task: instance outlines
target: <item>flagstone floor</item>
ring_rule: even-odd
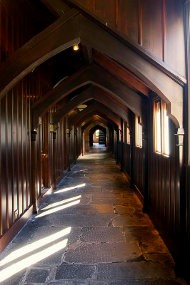
[[[142,210],[142,205],[135,194],[130,188],[126,176],[122,173],[112,157],[106,152],[106,148],[94,147],[89,154],[79,158],[77,162],[57,186],[52,194],[51,190],[47,191],[41,202],[38,214],[33,216],[14,239],[7,247],[0,256],[0,285],[32,285],[36,284],[67,285],[171,285],[187,284],[182,280],[176,277],[174,271],[174,263],[166,246],[147,215]]]

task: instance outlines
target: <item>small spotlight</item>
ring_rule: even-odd
[[[73,49],[74,51],[78,51],[79,50],[79,46],[80,45],[77,44],[73,45]]]

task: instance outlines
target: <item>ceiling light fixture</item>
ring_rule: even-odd
[[[76,51],[80,50],[79,49],[79,45],[78,44],[74,44],[73,46],[73,50]]]
[[[77,108],[79,111],[83,111],[87,106],[86,104],[81,104],[77,106]]]

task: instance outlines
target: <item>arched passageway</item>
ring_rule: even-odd
[[[93,127],[89,132],[89,146],[92,147],[96,145],[99,146],[97,145],[102,145],[106,146],[106,139],[107,135],[106,132],[106,128],[102,127],[97,125],[98,126]]]
[[[1,0],[0,5],[0,156],[0,250],[4,249],[22,227],[26,220],[32,215],[38,214],[40,200],[49,188],[53,193],[61,180],[68,175],[77,164],[80,156],[86,157],[94,143],[96,130],[103,134],[106,150],[116,162],[117,166],[122,172],[118,179],[122,182],[122,177],[127,177],[132,196],[137,194],[143,206],[144,213],[148,214],[156,228],[160,232],[171,253],[176,265],[176,271],[190,280],[189,271],[186,260],[190,253],[190,210],[189,131],[189,102],[188,98],[189,84],[188,46],[189,40],[189,2],[181,0],[147,1],[125,1],[111,0],[108,8],[107,1],[61,0],[42,0],[38,1],[22,0],[13,1],[9,0]],[[144,265],[145,255],[136,258]],[[107,174],[106,169],[109,165],[102,163]],[[101,170],[100,160],[97,164]]]

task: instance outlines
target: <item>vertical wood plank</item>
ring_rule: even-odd
[[[183,19],[183,5],[182,1],[174,0],[166,0],[166,54],[165,58],[167,63],[175,70],[180,74],[184,76],[185,76],[185,51],[184,40]]]
[[[142,1],[140,0],[138,0],[138,44],[142,46]]]
[[[3,233],[3,220],[2,205],[3,200],[2,189],[2,151],[1,153],[2,145],[2,139],[1,124],[0,125],[0,237]],[[1,111],[1,99],[0,101],[0,118],[2,114]]]
[[[5,127],[6,114],[5,109],[6,111],[6,95],[1,101],[1,179],[1,189],[2,207],[2,230],[4,233],[7,229],[7,202],[6,183],[5,179],[6,175],[6,129],[5,131],[6,125]]]
[[[162,43],[163,39],[162,32],[162,26],[163,28],[162,22],[163,16],[162,18],[163,13],[162,6],[162,0],[153,1],[151,0],[145,0],[147,1],[143,1],[142,10],[142,46],[150,51],[154,54],[159,58],[162,59],[162,49],[163,45]]]
[[[138,0],[130,1],[122,0],[118,0],[118,6],[117,26],[118,30],[124,35],[128,37],[128,38],[136,43],[138,42],[139,17],[138,4]]]
[[[106,1],[99,0],[96,0],[95,3],[95,14],[100,18],[104,20],[106,25],[110,26],[110,25],[115,27],[116,20],[115,19],[115,0],[109,0],[109,8],[108,10],[108,6]]]
[[[162,27],[162,44],[163,42],[162,47],[162,60],[165,61],[166,59],[166,0],[162,0],[162,24],[163,22]]]

